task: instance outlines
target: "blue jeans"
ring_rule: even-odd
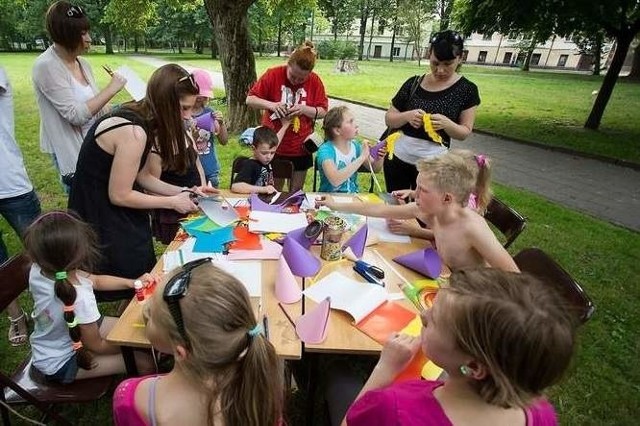
[[[4,199],[0,199],[0,213],[22,239],[25,229],[40,215],[41,210],[40,206],[40,202],[35,192],[33,190],[25,194],[18,196]],[[8,259],[8,254],[7,249],[2,238],[2,233],[0,230],[0,264]]]

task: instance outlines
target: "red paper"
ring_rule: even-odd
[[[387,301],[368,315],[357,324],[354,325],[360,330],[379,343],[384,345],[392,333],[397,333],[406,327],[417,314],[405,308],[399,304]]]
[[[249,232],[248,227],[244,226],[237,226],[234,230],[235,241],[231,242],[230,249],[241,250],[258,250],[262,248],[260,241],[259,235]]]

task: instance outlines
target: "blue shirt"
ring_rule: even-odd
[[[351,149],[346,155],[337,150],[335,146],[331,141],[327,141],[321,145],[317,153],[316,159],[320,178],[320,183],[319,192],[333,192],[354,193],[358,193],[357,172],[355,172],[346,180],[338,186],[333,186],[325,175],[322,165],[324,161],[329,160],[334,162],[338,170],[344,169],[349,164],[356,160],[361,155],[361,145],[352,140],[350,143]]]

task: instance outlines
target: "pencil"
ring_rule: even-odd
[[[287,319],[295,330],[295,324],[291,317],[290,316],[281,303],[278,303],[278,305],[284,314]]]

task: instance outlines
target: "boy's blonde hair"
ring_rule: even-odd
[[[334,130],[342,125],[345,115],[349,110],[347,106],[338,106],[330,109],[324,117],[322,126],[325,136],[325,140],[332,140],[336,137]]]
[[[490,181],[491,175],[490,162],[487,157],[475,154],[470,150],[454,149],[442,155],[431,159],[422,159],[417,162],[416,166],[419,172],[424,174],[439,190],[453,194],[456,201],[466,207],[471,193],[475,193],[478,201],[478,211],[483,214],[491,199]]]
[[[213,425],[214,416],[220,415],[225,425],[277,425],[282,416],[283,391],[280,366],[274,347],[262,333],[252,337],[247,333],[258,324],[246,288],[235,278],[208,262],[192,270],[187,295],[179,301],[185,330],[189,343],[184,341],[163,297],[164,283],[155,292],[151,308],[152,321],[172,346],[188,346],[189,355],[184,359],[176,362],[192,383],[200,385],[203,393],[208,399],[208,425]]]
[[[503,271],[491,268],[452,272],[448,286],[442,287],[440,295],[446,295],[447,307],[443,314],[459,349],[474,358],[488,369],[486,378],[473,382],[479,395],[488,403],[503,407],[526,407],[548,387],[558,382],[570,365],[574,350],[578,322],[564,297],[551,286],[528,274]]]

